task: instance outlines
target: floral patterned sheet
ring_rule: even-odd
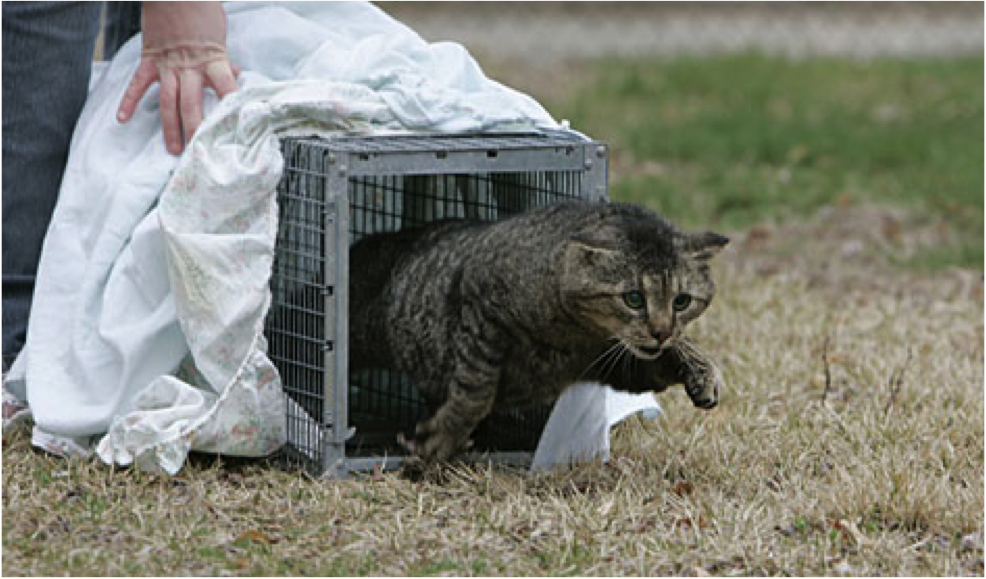
[[[58,453],[95,453],[106,462],[177,473],[191,449],[243,456],[262,456],[277,450],[285,441],[285,402],[277,372],[267,357],[262,328],[271,299],[268,287],[277,228],[276,189],[283,168],[278,139],[288,134],[486,131],[558,127],[551,117],[532,99],[487,79],[466,51],[453,43],[429,44],[369,3],[228,3],[230,57],[242,67],[240,90],[219,103],[207,101],[208,116],[184,154],[178,159],[165,152],[153,93],[127,126],[117,125],[114,110],[139,59],[139,38],[125,46],[97,81],[77,127],[61,192],[42,256],[27,346],[9,375],[7,387],[29,403],[35,419],[34,444]],[[597,400],[622,400],[634,408],[657,408],[651,396],[624,398],[596,387],[578,390],[556,409],[563,431],[582,422],[564,419],[567,408],[593,408],[595,428],[580,441],[539,453],[541,465],[608,449],[608,426],[628,411],[606,412]]]

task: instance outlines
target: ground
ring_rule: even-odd
[[[744,248],[755,243],[769,252],[773,233],[740,235],[720,264],[721,296],[694,334],[706,348],[719,354],[729,386],[718,409],[708,413],[694,409],[680,390],[662,397],[667,415],[659,420],[632,419],[616,429],[612,461],[541,476],[489,466],[448,468],[445,481],[412,482],[395,473],[370,475],[343,482],[318,481],[262,463],[198,458],[174,479],[111,469],[83,460],[64,461],[29,450],[26,431],[3,437],[4,574],[430,574],[595,575],[744,574],[983,575],[982,278],[960,269],[937,274],[933,281],[919,275],[873,276],[861,284],[817,282],[813,268],[791,268],[768,257],[743,258]],[[845,239],[831,239],[835,252]]]

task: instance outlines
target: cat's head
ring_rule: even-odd
[[[685,326],[704,312],[712,301],[716,289],[708,263],[728,242],[728,238],[711,232],[692,234],[679,231],[671,223],[651,212],[633,205],[609,204],[600,207],[598,217],[570,236],[564,250],[563,298],[571,312],[603,339],[620,341],[638,358],[650,360],[658,357],[681,333]]]

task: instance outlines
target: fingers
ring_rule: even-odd
[[[201,124],[203,117],[203,91],[206,84],[215,90],[220,99],[238,89],[235,78],[239,71],[227,61],[217,61],[208,65],[203,73],[195,69],[186,69],[181,71],[179,75],[180,84],[179,89],[180,109],[182,125],[186,144],[189,142]]]
[[[237,90],[238,86],[235,79],[239,75],[240,69],[227,60],[213,62],[207,65],[205,72],[206,77],[209,84],[216,92],[220,99]]]
[[[142,59],[136,70],[134,75],[124,94],[117,112],[117,118],[119,122],[125,123],[132,117],[137,105],[148,89],[158,78],[158,70],[156,64],[151,59]]]
[[[203,79],[201,73],[192,69],[186,69],[179,73],[180,84],[179,88],[180,110],[185,145],[189,142],[201,123],[203,116]]]
[[[131,119],[140,101],[154,82],[161,82],[159,99],[162,128],[167,150],[173,154],[180,154],[199,127],[203,119],[203,91],[206,86],[213,88],[220,99],[238,89],[236,79],[241,69],[226,60],[211,62],[204,68],[188,68],[184,69],[159,67],[153,59],[143,59],[139,65],[121,100],[117,113],[118,122],[124,123]]]
[[[160,71],[160,111],[163,133],[167,150],[171,153],[176,155],[181,153],[183,149],[178,103],[179,95],[179,84],[177,76],[173,69],[165,69]]]

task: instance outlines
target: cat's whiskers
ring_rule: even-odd
[[[576,381],[580,380],[584,377],[598,364],[603,363],[601,370],[604,370],[614,356],[618,359],[624,352],[617,349],[621,347],[625,349],[626,347],[618,337],[613,339],[617,341],[602,353],[580,373]],[[608,375],[608,372],[602,372],[603,376]]]
[[[632,370],[635,366],[638,359],[636,355],[631,355],[623,358],[623,367],[624,375],[628,374],[627,369]],[[623,347],[628,350],[626,346]]]
[[[620,364],[629,350],[625,342],[621,340],[619,343],[620,348],[615,356],[610,359],[610,361],[604,369],[605,370],[602,376],[602,381],[604,381]]]
[[[620,354],[622,368],[625,374],[627,366],[628,360],[634,360],[637,358],[626,343],[620,342],[623,347]],[[613,369],[616,370],[615,366]]]
[[[625,365],[626,358],[626,354],[631,353],[630,357],[635,357],[632,352],[628,344],[620,337],[617,344],[616,344],[619,348],[615,356],[611,356],[603,369],[604,370],[600,378],[600,381],[605,381],[608,376],[623,362]]]

